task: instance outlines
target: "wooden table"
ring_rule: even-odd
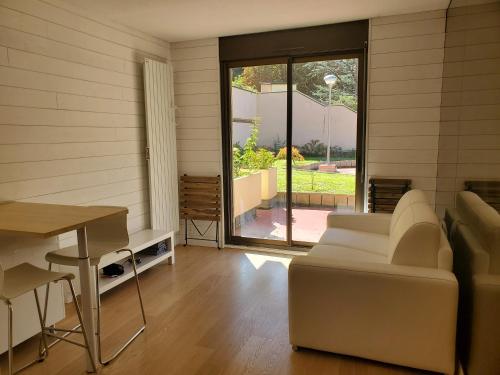
[[[0,207],[0,232],[44,238],[55,236],[75,229],[77,233],[79,256],[79,264],[81,291],[82,307],[84,325],[89,333],[95,333],[95,315],[96,299],[94,274],[91,270],[87,246],[86,225],[112,215],[125,214],[129,211],[126,207],[90,207],[34,203],[12,202],[1,202]],[[90,334],[89,343],[94,359],[97,358],[97,351],[95,334]],[[87,366],[87,371],[92,372],[90,361]]]

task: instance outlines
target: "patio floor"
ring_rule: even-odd
[[[243,224],[235,230],[235,235],[245,237],[266,239],[285,240],[286,236],[286,210],[283,208],[273,208],[269,209],[257,209],[255,220]],[[293,218],[293,240],[314,243],[318,242],[326,227],[326,219],[328,214],[336,209],[332,207],[316,208],[293,208],[292,212]]]

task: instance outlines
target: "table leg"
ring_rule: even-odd
[[[91,269],[87,245],[87,241],[86,228],[84,227],[77,230],[79,258],[79,267],[81,296],[81,300],[83,319],[83,323],[89,336],[88,338],[90,349],[94,359],[97,358],[97,354],[95,321],[96,298],[94,273]],[[93,367],[88,358],[87,368],[87,372],[93,372]]]

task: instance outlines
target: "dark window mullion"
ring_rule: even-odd
[[[287,137],[286,144],[287,150],[286,161],[287,159],[286,168],[286,190],[287,226],[287,234],[286,239],[289,246],[293,245],[292,244],[292,173],[292,119],[293,113],[292,109],[293,103],[293,87],[292,83],[293,75],[293,59],[290,57],[287,62]]]

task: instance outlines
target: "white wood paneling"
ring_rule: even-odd
[[[147,144],[149,151],[149,180],[151,223],[152,229],[161,229],[169,232],[179,230],[179,217],[177,171],[177,156],[175,122],[174,94],[173,89],[173,72],[171,63],[164,63],[152,60],[146,59],[144,66],[144,83],[147,125]]]
[[[218,56],[218,39],[211,39],[172,43],[172,56],[174,68],[174,78],[176,98],[177,143],[179,174],[210,176],[222,175],[221,164],[221,132],[220,99]],[[193,228],[189,226],[190,237],[196,235]],[[215,232],[211,231],[206,236],[215,236]],[[213,245],[209,241],[203,245]],[[182,228],[180,233],[184,233]]]
[[[149,227],[149,206],[148,183],[145,156],[145,121],[143,93],[142,63],[145,57],[163,60],[170,57],[169,43],[65,7],[56,0],[2,0],[0,4],[0,200],[14,200],[66,204],[115,204],[129,207],[129,230],[133,232]],[[21,241],[15,258],[2,258],[2,264],[12,259],[16,262],[31,261],[44,265],[43,254],[58,244],[54,238],[55,245],[42,242],[24,247]],[[59,237],[59,247],[75,242],[74,233]],[[28,325],[27,332],[38,333],[38,325]],[[60,320],[64,311],[62,307],[51,319]],[[0,321],[5,322],[4,307],[0,307]],[[30,304],[25,313],[37,317]],[[6,337],[4,326],[0,324],[0,337]],[[0,352],[5,348],[1,342]],[[63,304],[60,296],[57,302]]]
[[[499,56],[500,26],[500,2],[467,6],[459,6],[463,3],[454,0],[448,14],[448,22],[446,38],[445,60],[443,76],[446,77],[443,83],[442,112],[440,127],[440,141],[437,190],[437,205],[442,214],[447,207],[455,206],[455,193],[464,189],[463,182],[468,179],[491,180],[500,180],[500,60]]]
[[[435,197],[439,135],[441,96],[445,35],[445,10],[370,19],[368,126],[367,172],[370,176],[411,178],[413,187],[423,189],[433,204]]]

